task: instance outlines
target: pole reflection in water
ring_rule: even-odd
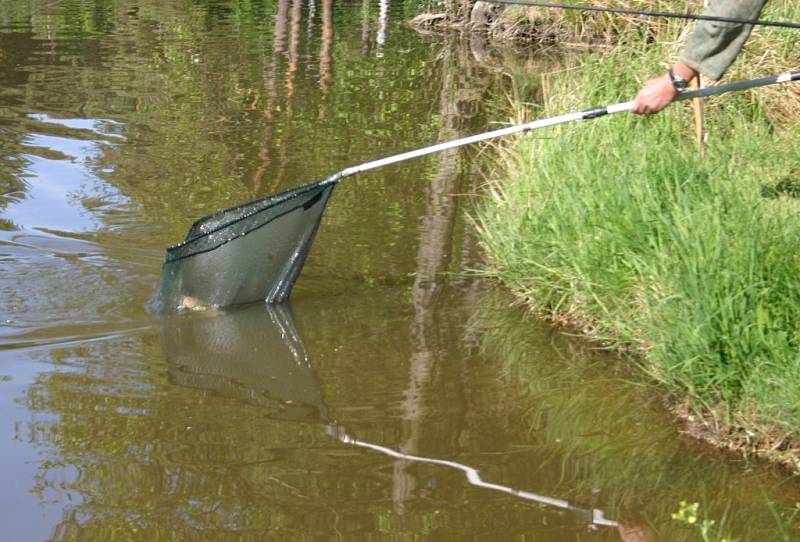
[[[290,309],[285,305],[258,304],[241,309],[210,314],[192,314],[166,319],[162,328],[162,344],[171,381],[179,385],[208,391],[228,397],[254,402],[264,407],[269,418],[320,424],[320,431],[335,438],[341,443],[377,452],[398,460],[442,466],[462,471],[470,484],[573,513],[577,520],[590,526],[618,527],[618,522],[606,518],[602,510],[577,507],[564,500],[485,481],[481,477],[477,469],[455,461],[406,453],[355,438],[342,426],[331,420],[321,389],[302,339],[294,325]]]
[[[570,511],[577,512],[586,523],[593,525],[613,527],[618,527],[620,523],[605,518],[604,511],[597,509],[589,510],[574,506],[566,501],[554,498],[483,481],[475,468],[453,461],[417,456],[402,453],[386,447],[361,441],[341,432],[338,437],[341,442],[358,446],[382,453],[391,457],[407,461],[413,461],[444,466],[463,471],[471,484],[476,486],[501,492],[524,499]]]

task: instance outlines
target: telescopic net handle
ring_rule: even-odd
[[[369,162],[347,168],[325,180],[332,183],[337,182],[344,177],[414,158],[474,143],[508,135],[526,132],[537,129],[556,125],[577,120],[587,120],[607,115],[631,110],[634,102],[629,101],[567,114],[500,129],[442,143]],[[786,83],[800,80],[800,72],[788,72],[778,75],[755,79],[739,81],[680,93],[675,100],[680,101],[754,88],[774,84]]]

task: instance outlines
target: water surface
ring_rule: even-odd
[[[772,469],[717,454],[683,438],[659,405],[658,394],[641,385],[614,360],[592,352],[509,307],[509,300],[462,273],[479,265],[473,228],[466,217],[487,169],[477,149],[454,150],[347,179],[335,192],[290,306],[253,306],[160,319],[146,308],[157,286],[164,247],[181,239],[192,221],[209,212],[330,175],[346,166],[498,126],[505,118],[506,95],[537,99],[536,73],[554,67],[552,51],[496,52],[477,38],[416,34],[402,22],[414,12],[401,3],[309,1],[0,1],[0,396],[1,515],[8,540],[223,540],[407,538],[578,540],[689,540],[700,532],[672,518],[682,501],[699,502],[701,512],[739,540],[781,540],[799,498],[797,482]]]

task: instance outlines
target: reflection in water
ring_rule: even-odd
[[[402,453],[383,446],[361,441],[342,433],[339,438],[342,442],[366,448],[405,461],[410,461],[444,466],[459,470],[465,473],[468,481],[473,485],[511,495],[523,499],[565,510],[578,513],[586,523],[592,525],[612,527],[619,527],[620,523],[607,519],[603,511],[598,509],[588,510],[574,506],[566,501],[534,493],[484,481],[477,470],[469,466],[453,461],[418,456]]]
[[[588,525],[618,527],[618,522],[606,518],[602,510],[577,507],[563,500],[484,481],[476,468],[454,461],[420,456],[402,452],[353,437],[346,428],[329,419],[313,367],[300,335],[295,328],[288,305],[258,305],[232,311],[198,315],[186,315],[167,319],[162,329],[162,342],[171,380],[180,385],[212,391],[217,394],[255,403],[264,408],[272,419],[302,421],[320,424],[323,432],[334,437],[341,443],[371,450],[408,463],[421,463],[452,468],[463,472],[470,484],[573,513]]]
[[[327,416],[321,394],[303,343],[293,323],[289,306],[259,304],[238,311],[167,318],[162,329],[162,346],[168,363],[170,379],[183,386],[212,390],[218,393],[274,407],[269,415],[276,419],[289,419],[303,421],[316,421]]]
[[[363,56],[368,56],[371,44],[371,37],[370,39],[371,32],[370,9],[370,0],[362,0],[361,11],[361,20],[362,24],[361,33],[361,52]]]
[[[302,0],[292,0],[291,21],[290,28],[289,49],[286,79],[286,107],[287,115],[291,115],[292,105],[292,98],[294,95],[294,80],[298,67],[298,60],[299,54],[298,50],[300,35],[300,24]]]
[[[319,68],[320,73],[319,80],[319,88],[323,93],[327,93],[328,91],[332,76],[331,71],[331,61],[332,47],[334,35],[332,7],[332,0],[322,0],[322,29]]]
[[[8,156],[0,156],[0,345],[47,344],[97,336],[114,327],[98,314],[103,304],[122,300],[115,284],[124,284],[145,268],[154,255],[135,246],[117,259],[114,248],[103,245],[101,239],[112,232],[111,220],[130,211],[133,207],[128,196],[108,181],[115,169],[101,164],[101,157],[125,144],[124,124],[107,119],[59,118],[51,114],[30,112],[19,116],[19,131],[7,130],[13,136],[3,139],[0,148],[7,147]],[[128,271],[127,277],[112,277],[102,268],[113,260],[112,268]],[[117,329],[130,326],[133,319],[119,322]],[[4,164],[14,165],[12,171],[6,174]],[[94,303],[87,307],[85,299],[93,299]],[[136,219],[129,218],[128,222],[135,225]],[[105,330],[89,329],[93,325]]]
[[[18,150],[25,165],[21,177],[24,181],[24,190],[0,194],[0,206],[5,199],[6,206],[0,210],[21,228],[28,230],[46,230],[66,232],[79,232],[94,231],[102,227],[101,206],[125,204],[125,198],[100,177],[109,171],[97,171],[93,165],[107,147],[125,140],[119,133],[121,125],[112,121],[103,119],[57,119],[45,114],[28,114],[30,131],[24,135]],[[89,208],[80,204],[84,199],[96,203]]]
[[[308,41],[306,47],[310,50],[310,44],[313,31],[314,19],[316,11],[316,7],[315,0],[308,0],[308,5],[307,28],[307,39]]]
[[[451,149],[436,154],[436,166],[432,179],[426,188],[426,206],[422,221],[415,277],[412,292],[414,314],[411,333],[416,345],[410,360],[409,384],[404,403],[402,452],[409,454],[418,453],[426,416],[425,399],[436,369],[437,353],[440,349],[437,326],[435,320],[453,247],[457,244],[454,234],[457,220],[457,195],[468,193],[466,185],[473,177],[465,173],[469,171],[468,150]],[[445,49],[442,65],[442,86],[439,103],[442,126],[437,140],[442,141],[460,138],[472,128],[472,119],[468,113],[483,96],[487,79],[478,76],[462,81],[458,74],[468,69],[469,63],[464,57],[459,58],[459,47],[452,46]],[[396,514],[404,514],[406,502],[416,491],[416,480],[406,472],[408,464],[400,460],[394,467],[393,496]],[[437,429],[447,431],[449,435],[438,434],[436,438],[455,443],[460,429],[457,425]]]
[[[383,48],[386,39],[386,31],[388,16],[389,0],[379,0],[379,7],[378,28],[376,38],[376,58],[383,58],[384,55]]]
[[[259,193],[262,189],[262,180],[271,163],[270,152],[270,145],[274,130],[274,125],[271,121],[276,99],[276,81],[280,58],[283,48],[285,36],[286,17],[288,6],[288,0],[278,0],[278,6],[274,24],[271,61],[269,71],[264,70],[264,99],[263,114],[267,120],[258,153],[259,162],[253,177],[253,190]],[[276,177],[276,185],[281,182],[283,175],[281,167]]]

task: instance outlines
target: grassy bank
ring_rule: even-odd
[[[487,272],[505,282],[539,314],[565,323],[607,346],[633,352],[645,370],[668,389],[675,408],[690,420],[693,432],[717,443],[765,455],[800,466],[800,176],[795,90],[773,88],[706,100],[706,121],[709,137],[702,158],[692,137],[693,121],[689,104],[678,104],[656,116],[643,118],[625,114],[563,127],[519,139],[505,155],[503,179],[492,184],[491,195],[476,217],[489,263]],[[647,37],[630,34],[613,50],[582,56],[564,71],[544,77],[545,105],[533,113],[539,117],[630,99],[648,76],[664,72],[664,63],[677,57],[684,25],[673,23],[661,29],[657,44],[647,45]],[[793,67],[789,60],[796,51],[796,33],[759,30],[727,79],[775,73]],[[766,17],[797,20],[783,2],[775,2]]]

